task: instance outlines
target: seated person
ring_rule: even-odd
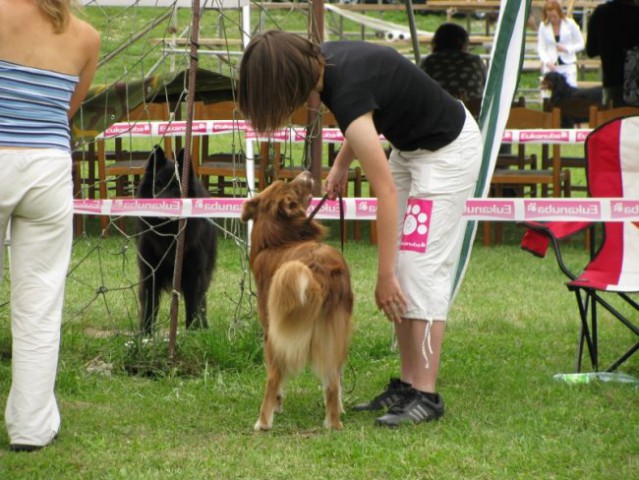
[[[464,28],[454,23],[444,23],[438,27],[432,40],[432,53],[424,58],[419,65],[423,70],[453,96],[462,100],[468,107],[470,103],[476,102],[477,109],[468,108],[473,115],[477,115],[479,106],[482,97],[486,79],[486,67],[479,56],[468,52],[469,38],[468,34]]]

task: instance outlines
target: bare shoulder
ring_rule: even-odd
[[[87,48],[93,50],[100,47],[100,34],[97,29],[87,22],[75,16],[72,16],[69,28],[75,38],[81,40],[85,44]]]

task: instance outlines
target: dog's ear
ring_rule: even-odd
[[[158,145],[155,145],[153,149],[150,154],[149,159],[152,159],[156,164],[161,165],[159,164],[164,165],[166,162],[166,158],[164,150]]]
[[[147,160],[146,172],[158,171],[159,170],[166,165],[167,161],[164,151],[159,145],[155,145],[149,156]]]
[[[176,160],[176,162],[180,176],[181,176],[183,167],[184,159],[184,149],[181,149],[178,153]]]
[[[182,148],[179,152],[176,161],[178,167],[178,171],[180,176],[181,177],[183,169],[184,159],[184,148]],[[192,183],[195,179],[195,174],[193,166],[193,158],[191,155],[191,160],[189,164],[189,178]]]
[[[259,198],[260,197],[256,196],[244,202],[241,215],[240,220],[245,223],[252,219],[254,219],[258,209],[259,203]]]
[[[144,174],[142,180],[136,190],[136,197],[141,198],[153,198],[154,186],[155,180],[158,173],[168,163],[163,150],[159,145],[156,145],[150,153],[146,163]]]
[[[281,198],[278,203],[278,209],[281,214],[286,218],[290,219],[297,218],[301,216],[306,216],[306,210],[304,204],[300,200],[299,195],[294,191],[287,191]]]

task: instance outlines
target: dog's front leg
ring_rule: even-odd
[[[207,306],[206,291],[202,292],[198,290],[194,291],[189,290],[184,292],[186,315],[186,329],[197,329],[199,328],[208,329]]]
[[[152,334],[159,307],[159,299],[161,292],[153,272],[149,268],[142,271],[142,278],[139,289],[140,317],[140,327],[143,334],[148,335]]]
[[[184,300],[186,315],[186,329],[208,328],[207,309],[207,300],[206,296],[210,278],[200,265],[201,259],[192,254],[184,256],[184,266],[182,283],[181,288]]]

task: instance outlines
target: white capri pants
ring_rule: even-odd
[[[0,164],[2,171],[0,178],[0,265],[4,267],[5,233],[10,220],[11,329],[12,333],[12,382],[5,412],[5,421],[11,444],[19,444],[43,446],[52,440],[60,428],[60,416],[54,392],[58,360],[65,281],[72,245],[73,192],[71,170],[71,157],[68,152],[52,149],[0,149]]]
[[[445,321],[450,307],[452,284],[463,241],[466,222],[462,218],[466,200],[473,196],[482,160],[482,140],[478,125],[467,110],[465,124],[458,138],[450,144],[435,151],[421,150],[407,152],[393,149],[389,159],[390,167],[398,192],[399,214],[397,276],[409,304],[404,318],[430,321]]]

